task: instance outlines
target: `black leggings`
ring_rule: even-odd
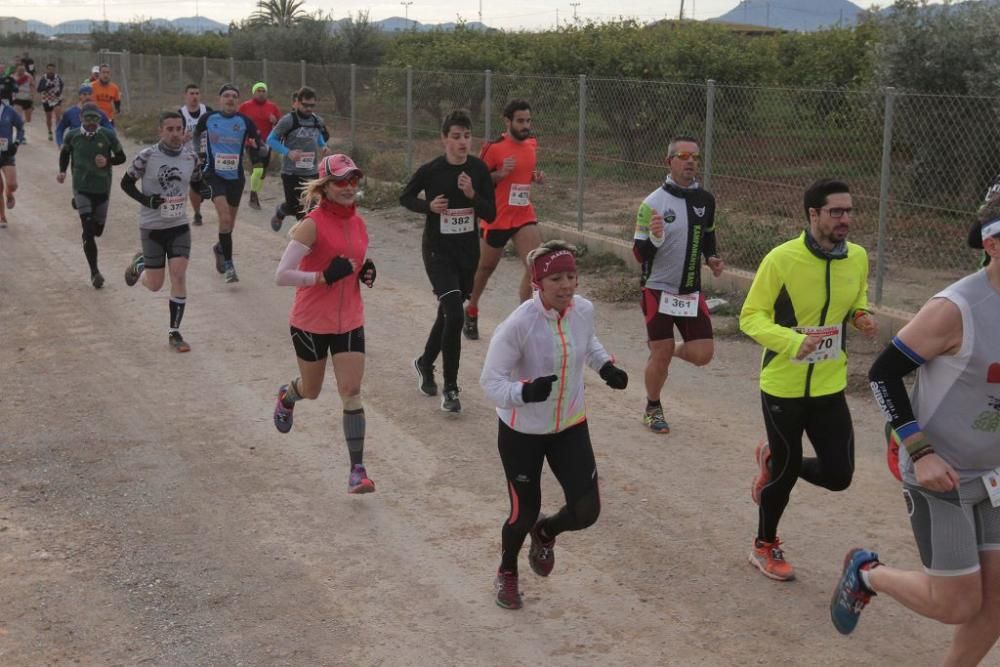
[[[306,213],[302,210],[300,198],[302,186],[316,176],[304,176],[292,174],[282,174],[281,178],[283,186],[284,196],[284,200],[280,205],[279,216],[284,217],[290,215],[294,215],[297,220],[301,220]]]
[[[77,192],[74,195],[74,201],[81,220],[83,249],[92,275],[98,273],[98,250],[96,242],[96,238],[100,237],[103,233],[106,221],[109,199],[109,194],[97,194]]]
[[[436,318],[429,335],[420,362],[425,367],[430,367],[435,361],[439,353],[442,354],[444,389],[456,388],[461,352],[461,341],[464,315],[463,306],[463,297],[459,291],[451,291],[440,298]]]
[[[799,477],[812,484],[834,491],[841,491],[848,488],[852,480],[854,465],[854,438],[852,422],[844,392],[813,398],[778,398],[762,392],[762,404],[764,419],[771,455],[770,468],[772,475],[771,481],[762,489],[760,496],[758,539],[770,542],[776,538],[778,523],[788,503],[791,491]],[[816,454],[816,458],[803,458],[802,437],[804,431],[808,435]]]
[[[542,525],[543,532],[552,539],[564,531],[581,530],[595,524],[600,512],[600,503],[596,465],[586,420],[557,434],[526,434],[513,430],[501,420],[499,424],[498,449],[507,479],[511,510],[501,532],[502,546],[501,569],[517,573],[518,555],[525,539],[537,520],[541,505],[541,488],[540,479],[545,459],[564,491],[566,503],[557,513],[546,518]]]

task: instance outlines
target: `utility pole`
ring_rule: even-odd
[[[683,21],[684,19],[684,12],[685,0],[681,0],[680,6],[679,17],[678,21]]]
[[[770,2],[766,2],[766,21],[765,23],[766,27],[770,28]]]
[[[482,5],[482,0],[479,0],[479,5],[478,18],[480,25],[481,29],[482,27],[483,22]]]
[[[407,22],[409,22],[408,16],[408,12],[409,6],[413,4],[413,0],[406,0],[399,3],[404,6],[404,17]]]
[[[559,25],[559,11],[557,7],[555,10],[555,26],[558,31]]]
[[[744,18],[744,24],[748,23],[748,0],[743,0]]]
[[[582,3],[578,1],[569,3],[573,8],[573,17],[574,23],[578,23],[579,19],[578,18],[577,9],[580,5]]]

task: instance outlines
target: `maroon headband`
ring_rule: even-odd
[[[576,267],[575,258],[572,252],[568,250],[557,250],[542,255],[536,258],[533,263],[531,271],[532,275],[532,280],[536,285],[540,285],[542,279],[547,276],[557,273],[564,272],[576,272]]]

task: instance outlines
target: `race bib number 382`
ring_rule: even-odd
[[[448,209],[440,215],[441,234],[455,234],[472,232],[475,228],[474,210],[471,208],[464,208],[462,209]]]
[[[800,360],[793,359],[793,363],[808,364],[837,359],[841,354],[842,329],[840,325],[829,325],[827,326],[806,326],[793,328],[799,332],[811,336],[820,336],[821,340],[815,350],[804,358]]]

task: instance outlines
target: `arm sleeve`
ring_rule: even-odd
[[[710,193],[704,192],[707,195],[705,204],[706,210],[706,225],[703,233],[702,246],[702,253],[705,260],[717,255],[717,245],[715,219],[716,205],[714,197]]]
[[[121,112],[121,103],[120,99],[116,99],[113,103],[116,114],[120,114]]]
[[[634,235],[633,254],[637,260],[641,263],[652,261],[656,254],[657,248],[652,242],[650,238],[650,226],[653,210],[645,201],[640,206],[637,215]]]
[[[295,240],[291,240],[283,253],[275,274],[275,283],[279,286],[309,287],[317,284],[317,273],[302,271],[298,268],[302,259],[308,255],[311,250],[307,245]]]
[[[509,320],[498,327],[491,338],[480,379],[480,384],[489,400],[500,408],[509,409],[525,405],[522,395],[523,382],[512,382],[509,378],[510,370],[516,366],[521,356],[520,348],[518,344],[516,327]]]
[[[474,182],[475,194],[473,203],[476,214],[480,219],[491,223],[496,217],[496,208],[494,186],[489,170],[484,166],[481,176],[477,179],[478,183]]]
[[[413,175],[405,187],[400,197],[400,202],[402,206],[412,211],[426,215],[430,212],[429,203],[426,199],[421,199],[418,195],[425,190],[424,181],[424,168],[420,167]]]
[[[69,167],[70,161],[70,151],[68,146],[65,143],[60,150],[59,159],[59,173],[65,173]]]
[[[741,311],[739,321],[741,331],[766,348],[780,354],[792,357],[797,353],[806,336],[788,327],[774,323],[774,304],[782,285],[781,277],[774,265],[773,256],[768,254],[760,264]]]
[[[926,361],[896,336],[871,366],[868,376],[871,388],[877,403],[885,416],[901,440],[918,433],[921,429],[915,417],[910,399],[903,381],[904,377],[920,367]]]
[[[272,130],[267,139],[267,146],[276,153],[283,156],[288,156],[289,150],[282,142],[284,134],[279,131],[281,124],[281,120]]]
[[[118,165],[123,164],[126,160],[126,156],[123,147],[117,139],[115,135],[112,135],[113,142],[110,148],[111,153],[109,161],[111,165]]]
[[[209,112],[207,108],[205,113],[201,114],[197,122],[194,130],[192,139],[193,143],[192,145],[199,151],[201,150],[201,134],[207,130],[207,118],[213,112]]]
[[[142,205],[146,205],[146,198],[136,185],[136,181],[138,177],[134,175],[131,167],[123,174],[120,184],[123,191],[131,198]]]

